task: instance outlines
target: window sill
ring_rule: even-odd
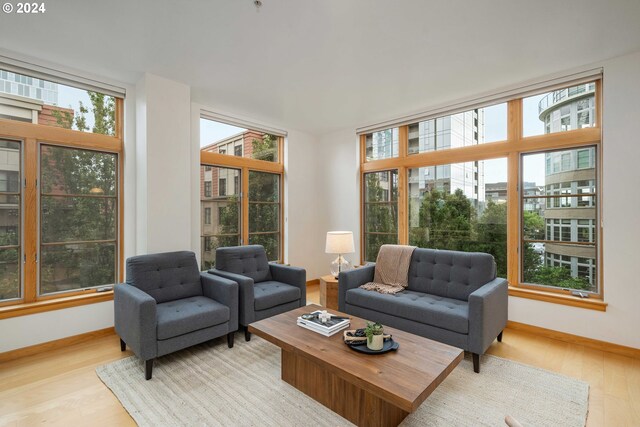
[[[567,295],[530,289],[526,289],[510,286],[509,289],[509,296],[517,297],[553,303],[587,309],[605,312],[608,304],[602,300],[593,298],[581,298],[570,295]]]
[[[106,292],[94,292],[90,294],[82,295],[78,295],[38,301],[29,303],[24,303],[0,307],[0,319],[3,319],[28,315],[85,305],[113,300],[113,290]]]

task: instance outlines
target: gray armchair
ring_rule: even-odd
[[[234,332],[238,329],[238,285],[233,281],[205,273],[200,274],[194,252],[181,251],[138,256],[127,259],[126,266],[126,283],[114,286],[115,329],[120,338],[122,352],[128,345],[139,358],[145,361],[145,377],[148,381],[152,377],[153,359],[221,336],[226,334],[228,346],[233,347]]]
[[[268,263],[264,247],[257,245],[243,246],[217,248],[216,253],[216,268],[208,271],[210,273],[237,282],[239,286],[239,323],[245,327],[245,339],[249,342],[251,335],[246,327],[251,323],[306,305],[306,271],[300,268]]]

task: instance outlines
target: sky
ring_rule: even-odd
[[[200,146],[203,147],[212,143],[245,131],[246,129],[206,119],[200,119]]]

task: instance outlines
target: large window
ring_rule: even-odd
[[[363,230],[364,240],[364,260],[375,262],[381,245],[398,243],[398,170],[392,170],[364,174],[364,226]]]
[[[594,292],[598,292],[597,269],[597,235],[595,227],[598,212],[597,203],[597,180],[596,147],[571,150],[552,151],[522,155],[522,180],[539,182],[545,191],[539,195],[522,195],[524,208],[522,212],[522,275],[521,280],[525,283],[565,289],[574,289]],[[559,168],[552,167],[558,162],[563,165]]]
[[[278,260],[280,253],[280,214],[281,210],[280,201],[280,175],[272,173],[249,171],[249,244],[258,244],[264,246],[269,260]]]
[[[0,300],[17,299],[21,294],[21,267],[22,241],[21,224],[22,200],[21,171],[22,167],[21,144],[15,141],[5,140],[0,140]]]
[[[507,205],[506,201],[507,165],[506,158],[490,160],[433,166],[409,169],[409,245],[430,248],[491,253],[496,260],[498,273],[504,277],[507,273]]]
[[[111,292],[96,292],[99,287],[104,290],[122,280],[121,168],[122,136],[122,99],[99,93],[7,71],[0,68],[0,310],[5,317],[60,307],[55,300],[62,300],[66,306],[107,300],[111,298]],[[46,304],[31,304],[46,300]]]
[[[118,262],[117,257],[118,212],[117,155],[115,154],[40,144],[40,255],[39,270],[40,284],[39,291],[41,295],[112,284],[116,282]]]
[[[241,173],[239,169],[201,166],[201,174],[204,191],[201,200],[202,219],[201,230],[201,269],[206,270],[213,267],[215,263],[215,250],[219,247],[236,246],[241,244],[241,207],[240,193],[226,188],[226,184],[217,183],[232,181],[234,177],[239,177]]]
[[[282,261],[283,257],[282,202],[282,175],[284,171],[281,153],[283,138],[272,134],[233,126],[203,118],[200,120],[201,132],[201,200],[202,207],[201,234],[202,238],[201,253],[201,269],[205,270],[215,266],[215,250],[220,247],[253,244],[264,245],[269,261]]]
[[[406,125],[361,135],[362,227],[362,262],[375,261],[380,245],[387,243],[400,243],[432,248],[487,252],[495,257],[498,275],[508,278],[513,294],[523,296],[559,293],[569,294],[576,290],[589,292],[596,300],[602,296],[598,182],[599,178],[598,161],[601,141],[599,101],[599,82],[576,84],[525,98],[513,99],[506,103],[430,118]],[[605,306],[596,302],[571,304],[593,304],[598,310]],[[564,295],[553,302],[568,300]]]

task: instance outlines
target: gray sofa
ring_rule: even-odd
[[[153,359],[227,334],[228,347],[233,347],[234,331],[238,330],[238,284],[232,281],[205,273],[200,273],[194,252],[181,251],[138,256],[127,259],[126,266],[126,283],[114,286],[115,329],[121,340],[121,350],[125,351],[127,344],[139,358],[145,361],[145,377],[148,381],[152,377]]]
[[[244,326],[246,342],[250,340],[251,335],[247,327],[250,323],[301,307],[306,305],[306,271],[300,268],[269,263],[263,245],[246,245],[248,246],[224,247],[216,249],[216,264],[214,269],[209,270],[209,273],[237,282],[239,286],[239,323]]]
[[[479,358],[496,338],[501,341],[503,330],[507,323],[508,297],[507,280],[496,277],[495,260],[488,254],[416,248],[411,258],[408,276],[408,286],[406,290],[394,295],[380,293],[359,288],[362,284],[373,281],[375,265],[371,264],[339,275],[339,309],[344,312],[406,331],[460,348],[473,354],[474,371],[479,373]]]

